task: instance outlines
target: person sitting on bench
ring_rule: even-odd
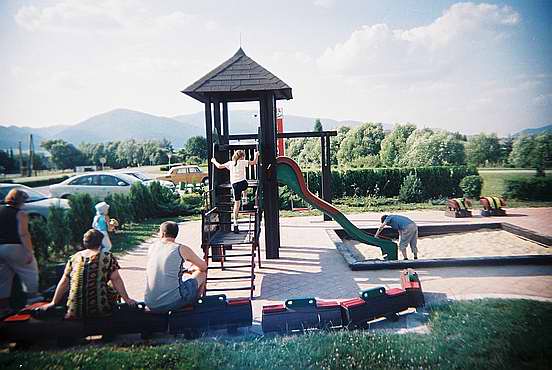
[[[199,294],[203,292],[206,279],[207,264],[187,246],[179,244],[175,240],[178,234],[179,228],[175,222],[167,221],[160,225],[159,238],[149,249],[146,270],[146,277],[145,304],[152,312],[163,313],[194,303]],[[191,263],[192,267],[186,270],[184,266],[185,261]]]
[[[381,218],[381,224],[375,235],[376,239],[387,224],[393,229],[398,231],[399,235],[399,248],[405,260],[408,260],[406,248],[409,244],[415,259],[418,259],[417,255],[418,251],[417,248],[418,228],[415,222],[407,217],[399,215],[383,215]]]
[[[103,235],[99,230],[91,229],[84,234],[82,243],[85,249],[71,256],[66,265],[64,273],[56,288],[52,301],[40,309],[46,310],[61,303],[65,294],[69,289],[69,294],[67,302],[67,312],[65,316],[68,319],[79,319],[109,316],[120,295],[127,304],[132,306],[137,303],[128,296],[124,283],[118,271],[120,267],[114,256],[110,253],[101,248]]]

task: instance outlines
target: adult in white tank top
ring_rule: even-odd
[[[232,186],[234,202],[233,213],[233,217],[234,232],[239,233],[238,224],[238,214],[241,204],[242,193],[246,191],[248,187],[248,183],[246,177],[246,168],[257,164],[259,155],[259,152],[255,152],[253,160],[246,160],[244,150],[237,150],[233,155],[231,161],[221,164],[214,158],[210,161],[219,169],[225,169],[230,171],[230,181]]]

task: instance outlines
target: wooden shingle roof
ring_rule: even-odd
[[[292,89],[284,82],[246,55],[241,47],[232,57],[217,67],[200,79],[182,91],[184,93],[202,102],[206,102],[210,96],[218,96],[229,101],[242,101],[253,100],[257,96],[254,92],[269,91],[274,91],[276,99],[292,99]]]

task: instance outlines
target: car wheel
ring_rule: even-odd
[[[71,195],[69,194],[65,194],[63,195],[59,198],[64,199],[68,200],[69,199]]]
[[[204,186],[207,186],[209,184],[209,180],[206,176],[206,178],[203,178],[201,182]]]

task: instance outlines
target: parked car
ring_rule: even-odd
[[[73,194],[82,193],[86,193],[102,200],[109,195],[117,193],[128,193],[133,183],[142,181],[135,177],[121,173],[99,172],[88,173],[71,177],[58,184],[52,185],[49,188],[52,196],[66,199]]]
[[[28,213],[30,217],[40,217],[47,219],[50,207],[54,206],[69,209],[69,203],[67,199],[51,198],[36,190],[21,184],[0,184],[0,204],[5,204],[4,200],[9,191],[14,188],[20,189],[27,193],[29,197],[21,209]]]
[[[200,183],[207,184],[208,182],[208,173],[202,171],[199,166],[195,165],[186,165],[182,166],[176,166],[171,168],[166,175],[158,177],[159,180],[165,180],[170,181],[175,184],[183,183],[192,184]]]
[[[158,179],[154,179],[150,177],[142,172],[130,169],[124,169],[126,170],[122,170],[115,172],[118,173],[122,173],[137,178],[143,182],[144,184],[148,185],[155,181],[158,181],[161,185],[170,189],[174,191],[175,189],[175,185],[173,182],[165,180]]]

